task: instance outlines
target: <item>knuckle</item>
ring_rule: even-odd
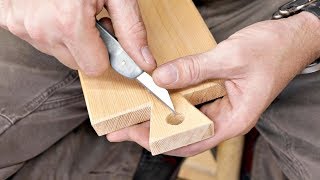
[[[6,26],[6,22],[8,10],[9,9],[7,0],[1,0],[0,3],[0,27],[4,27]]]
[[[56,18],[56,20],[55,24],[57,28],[62,34],[65,37],[69,38],[73,36],[75,27],[76,25],[77,19],[81,19],[81,17],[80,17],[84,8],[82,6],[81,0],[79,1],[74,1],[67,3],[63,3],[63,5],[55,5],[57,6],[56,11],[58,15]]]
[[[57,28],[61,33],[62,36],[66,38],[72,38],[74,36],[75,22],[73,19],[73,18],[67,16],[63,16],[65,17],[62,17],[56,22],[57,26]]]
[[[8,30],[12,33],[16,35],[19,31],[19,28],[12,19],[8,19],[6,23]]]
[[[60,32],[59,37],[63,39],[69,40],[70,39],[74,39],[75,33],[75,29],[76,23],[74,19],[70,16],[66,15],[62,15],[62,16],[55,19],[55,22],[53,22],[56,29]]]
[[[142,38],[146,37],[147,34],[144,23],[140,20],[139,21],[131,25],[128,30],[128,33],[138,37],[138,38]]]
[[[78,12],[84,9],[82,9],[82,4],[83,4],[82,0],[77,0],[79,1],[71,1],[64,3],[61,4],[61,2],[57,1],[55,5],[56,7],[56,9],[60,15],[66,16],[70,17],[75,16],[80,13],[76,13]]]
[[[183,63],[185,72],[188,72],[187,77],[186,77],[188,81],[193,84],[198,82],[202,80],[202,75],[203,73],[200,67],[200,59],[196,56],[192,56],[194,57],[188,57],[190,58],[186,61],[180,63]]]
[[[26,33],[23,26],[19,25],[15,19],[8,19],[6,23],[8,30],[13,34],[21,38],[22,38],[26,36]]]
[[[37,21],[29,19],[26,19],[24,23],[25,28],[29,35],[31,39],[35,40],[36,41],[42,43],[40,42],[45,42],[46,40],[43,30],[41,26]]]

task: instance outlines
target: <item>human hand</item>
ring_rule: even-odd
[[[191,156],[197,154],[213,147],[221,142],[236,136],[242,135],[248,132],[256,123],[258,119],[263,112],[292,79],[304,69],[307,65],[320,56],[320,42],[316,39],[320,39],[320,21],[314,15],[307,13],[301,13],[287,19],[260,22],[246,28],[236,33],[226,40],[221,43],[213,50],[200,54],[181,58],[161,66],[153,72],[153,77],[156,83],[164,88],[173,89],[182,88],[197,84],[209,79],[224,79],[227,95],[221,99],[202,107],[201,111],[215,122],[215,135],[209,139],[166,153],[177,156]],[[134,141],[148,149],[149,123],[133,126],[107,135],[108,139],[113,142],[126,141],[124,140]]]
[[[110,28],[112,22],[115,34],[119,41],[126,51],[136,62],[141,68],[147,71],[153,70],[156,66],[155,61],[147,45],[147,37],[145,28],[140,13],[137,0],[89,0],[85,1],[73,0],[66,1],[62,0],[52,0],[48,1],[38,0],[0,0],[0,26],[8,30],[15,35],[26,41],[42,52],[56,57],[60,62],[73,69],[80,69],[88,75],[99,75],[105,71],[109,65],[108,58],[108,53],[104,44],[95,25],[96,21],[95,16],[102,11],[103,7],[107,7],[111,20],[103,19],[104,25]]]

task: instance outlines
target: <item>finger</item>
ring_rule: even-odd
[[[63,45],[57,45],[57,46],[53,48],[51,47],[47,47],[40,43],[31,40],[27,42],[41,52],[45,54],[47,54],[53,56],[60,62],[66,66],[70,68],[75,70],[79,70],[79,68],[76,62],[71,54],[67,48]]]
[[[61,62],[61,63],[70,68],[75,70],[79,70],[79,67],[77,63],[71,54],[69,50],[66,46],[63,45],[59,45],[51,49],[51,52],[55,58]]]
[[[148,150],[150,150],[149,145],[149,139],[150,127],[150,123],[149,121],[144,123],[136,125],[130,128],[129,135],[131,138],[131,140],[135,142],[144,148]]]
[[[57,45],[57,46],[51,49],[51,53],[62,63],[68,67],[75,70],[79,70],[79,67],[77,63],[66,46],[62,45]],[[106,28],[110,33],[114,33],[111,20],[108,18],[103,18],[99,20],[105,29]]]
[[[217,133],[221,133],[226,137],[230,137],[235,136],[240,134],[248,124],[247,121],[249,120],[247,114],[248,114],[246,102],[243,98],[243,96],[235,84],[230,81],[226,81],[225,84],[227,95],[220,99],[219,99],[212,103],[202,107],[201,110],[207,117],[214,120]]]
[[[86,74],[90,76],[97,76],[103,73],[107,69],[109,65],[109,61],[107,49],[106,49],[105,45],[100,37],[100,34],[95,24],[96,24],[95,13],[89,15],[86,13],[79,13],[79,15],[75,16],[73,20],[69,20],[64,27],[64,42],[74,58],[81,70]],[[84,6],[90,6],[87,8],[92,8],[88,1]]]
[[[7,22],[6,21],[9,7],[8,5],[9,1],[0,1],[0,28],[2,28],[7,29],[6,24]]]
[[[30,41],[30,38],[25,28],[23,19],[19,18],[17,15],[16,11],[10,10],[9,10],[7,15],[6,24],[6,29],[10,31],[11,33],[20,38],[28,42]]]
[[[238,57],[237,53],[233,49],[226,47],[229,44],[225,43],[221,43],[214,49],[210,51],[203,53],[180,58],[168,63],[161,66],[156,69],[153,74],[153,78],[158,85],[170,89],[174,89],[186,87],[197,84],[206,80],[215,78],[223,79],[227,79],[232,78],[235,74],[239,74],[239,70],[236,61]],[[229,55],[232,54],[232,56]]]
[[[8,31],[10,30],[7,28],[8,27],[3,24],[0,24],[0,28],[2,28]]]
[[[226,133],[230,130],[220,132],[229,121],[230,117],[232,117],[232,107],[227,96],[226,96],[221,99],[219,99],[215,101],[212,103],[205,105],[204,106],[200,108],[201,112],[202,112],[210,119],[214,121],[215,130],[215,134],[218,133]]]
[[[112,142],[116,142],[131,141],[131,138],[129,136],[129,129],[131,127],[127,127],[129,128],[125,128],[111,133],[110,133],[106,135],[106,137],[108,140],[108,141]]]
[[[153,75],[154,79],[157,84],[166,88],[172,88],[176,89],[185,87],[199,83],[203,81],[208,78],[207,65],[212,67],[208,57],[207,53],[203,53],[205,54],[200,54],[192,56],[184,57],[168,63],[159,67],[154,71]]]
[[[184,147],[169,152],[166,154],[177,156],[192,156],[200,153],[216,146],[220,143],[231,138],[247,133],[255,124],[255,123],[251,120],[257,118],[249,111],[253,109],[245,98],[244,100],[243,97],[234,82],[226,81],[226,84],[225,84],[228,95],[209,104],[203,106],[200,110],[209,118],[214,121],[214,136],[206,140]],[[236,98],[240,99],[238,102]]]
[[[109,33],[111,33],[113,36],[115,33],[113,27],[113,25],[111,19],[107,17],[103,17],[105,18],[101,18],[99,21],[103,26],[103,27],[107,29]]]
[[[205,115],[214,120],[217,131],[221,131],[221,134],[226,137],[233,137],[247,133],[255,124],[255,120],[258,118],[256,114],[252,113],[256,111],[255,109],[257,105],[253,106],[250,102],[255,99],[247,96],[247,92],[243,93],[236,84],[231,81],[226,81],[225,84],[227,95],[221,99],[218,100],[211,104],[205,106],[200,109]],[[249,95],[253,93],[249,93]]]
[[[210,138],[193,144],[180,148],[165,153],[166,155],[182,157],[189,157],[194,156],[203,152],[209,149],[212,149],[224,140],[224,136],[223,138],[220,134],[215,134],[214,136]]]
[[[206,140],[184,147],[171,151],[165,154],[177,156],[192,156],[198,154],[215,146],[224,141],[236,136],[244,134],[250,130],[254,125],[251,120],[256,117],[249,117],[254,115],[249,111],[254,109],[250,104],[251,99],[244,95],[244,94],[237,85],[237,84],[231,81],[226,81],[225,84],[227,95],[221,99],[219,99],[214,102],[207,105],[201,107],[201,111],[209,118],[214,121],[214,136]]]
[[[133,141],[135,142],[146,149],[150,150],[149,145],[149,136],[150,122],[145,122],[141,124],[140,124],[125,128],[115,132],[113,132],[107,135],[107,139],[111,142]]]
[[[202,107],[201,106],[201,111],[207,116],[214,122],[214,136],[210,138],[197,143],[192,144],[188,146],[184,147],[171,151],[165,154],[176,156],[181,156],[186,157],[193,156],[200,153],[212,148],[216,146],[221,142],[231,137],[230,133],[227,132],[231,131],[227,128],[228,126],[228,121],[226,120],[221,119],[224,118],[221,113],[221,108],[226,108],[222,111],[229,111],[227,112],[225,113],[229,113],[230,106],[227,102],[227,98],[223,99],[219,99],[214,102],[209,104]]]
[[[152,55],[147,43],[147,35],[146,31],[140,12],[138,4],[136,0],[108,0],[107,5],[108,11],[112,20],[114,29],[115,30],[115,34],[118,39],[120,43],[126,51],[141,68],[149,72],[153,70],[156,66],[156,61]]]

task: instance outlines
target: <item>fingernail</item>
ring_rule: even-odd
[[[146,46],[142,48],[141,51],[142,54],[144,58],[144,60],[147,64],[154,65],[155,65],[155,60],[148,46]]]
[[[164,85],[168,85],[173,83],[177,81],[178,79],[178,72],[176,67],[172,64],[168,64],[168,65],[160,67],[155,71],[155,75],[159,83],[160,83]]]

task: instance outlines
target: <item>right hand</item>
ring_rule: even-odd
[[[111,21],[104,19],[104,24],[114,29],[115,34],[121,44],[125,50],[136,62],[140,67],[146,71],[151,71],[156,67],[156,63],[148,48],[146,31],[140,13],[137,0],[85,0],[81,1],[77,0],[51,0],[47,1],[39,0],[0,0],[0,26],[8,30],[13,34],[26,41],[42,52],[55,57],[62,63],[70,68],[80,70],[88,75],[95,76],[102,74],[109,66],[108,53],[104,44],[95,25],[96,20],[95,16],[102,11],[103,7],[107,8],[110,15]]]
[[[278,95],[289,83],[298,74],[309,64],[320,57],[320,34],[318,30],[320,29],[320,22],[318,18],[312,14],[307,12],[303,12],[291,17],[276,21],[272,20],[256,23],[241,30],[232,35],[226,40],[218,44],[217,47],[207,52],[179,58],[162,65],[153,72],[153,80],[160,86],[167,89],[178,89],[192,86],[208,80],[219,79],[225,79],[226,96],[202,107],[201,111],[214,122],[214,136],[203,141],[186,146],[166,153],[170,155],[187,157],[195,155],[212,148],[224,141],[237,136],[246,134],[257,122],[260,116]],[[150,123],[144,123],[125,128],[107,135],[108,140],[112,142],[133,141],[139,144],[145,148],[150,149],[149,143],[150,127]],[[285,36],[282,32],[286,32]]]

